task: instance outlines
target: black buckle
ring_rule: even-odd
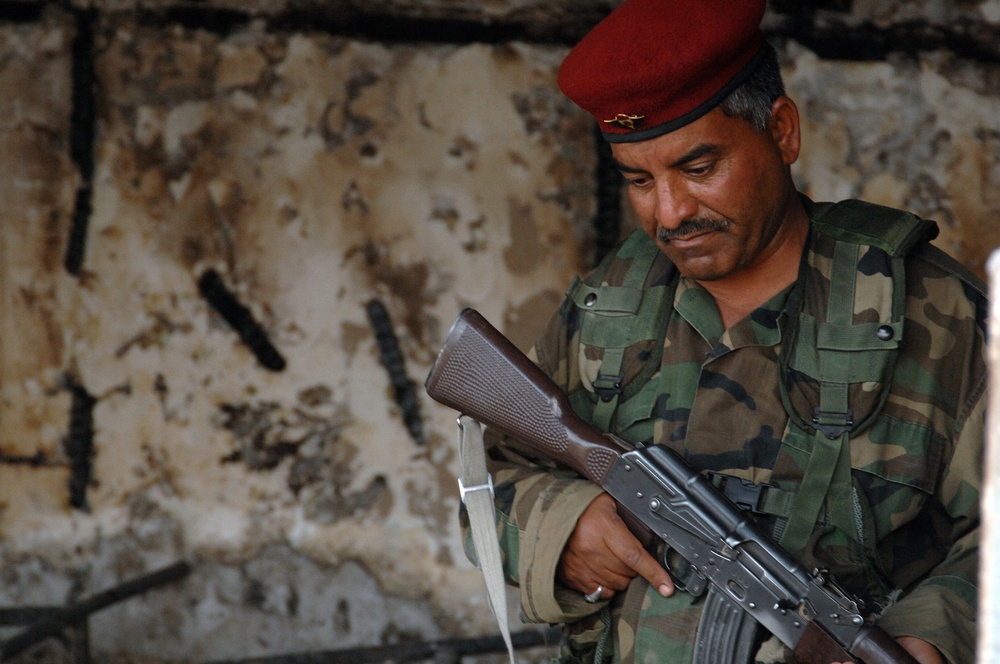
[[[766,483],[756,484],[749,480],[742,478],[713,472],[714,483],[727,498],[742,510],[751,512],[762,517],[768,514],[762,509],[764,492],[774,485]]]
[[[622,371],[617,376],[599,373],[592,384],[595,392],[603,401],[607,402],[618,396],[622,393],[622,383],[624,379],[624,372]]]
[[[821,432],[830,440],[840,438],[843,434],[852,430],[853,426],[853,409],[848,409],[846,413],[823,411],[818,407],[814,408],[813,422],[814,428]]]

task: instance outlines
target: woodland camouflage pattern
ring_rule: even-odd
[[[795,553],[806,566],[829,568],[841,583],[881,614],[879,624],[893,636],[915,635],[936,645],[951,664],[974,662],[980,477],[982,463],[986,375],[984,354],[987,305],[980,281],[928,243],[915,248],[906,259],[905,329],[887,400],[875,423],[850,440],[851,494],[849,504],[826,505],[806,547]],[[676,281],[660,371],[649,380],[651,412],[637,413],[625,399],[611,428],[627,440],[660,443],[680,452],[692,467],[774,485],[771,514],[759,520],[764,529],[780,532],[783,522],[781,492],[797,487],[812,439],[792,425],[780,398],[778,356],[788,291],[781,293],[726,331],[706,290],[680,277],[661,255],[646,279],[646,287]],[[591,662],[606,624],[612,625],[604,662],[689,662],[702,606],[682,591],[665,600],[640,577],[609,603],[592,605],[554,579],[559,556],[580,514],[601,489],[537,456],[518,442],[487,431],[487,446],[496,488],[498,527],[509,582],[519,586],[523,617],[531,622],[564,623],[561,662]],[[579,344],[580,309],[566,301],[534,349],[534,360],[569,393],[575,409],[587,419],[597,397],[590,391],[600,363],[600,350]],[[861,246],[854,302],[855,321],[884,320],[893,286],[886,252]],[[823,321],[830,282],[833,240],[814,231],[810,239],[803,310]],[[793,370],[788,375],[788,391],[797,413],[811,413],[818,400],[815,382]],[[856,423],[876,409],[882,390],[874,383],[857,383],[850,388]],[[651,355],[652,344],[642,343],[628,349],[624,366],[626,387]],[[758,652],[758,662],[794,662],[774,638]],[[630,262],[618,256],[603,275],[602,283],[619,284]],[[474,558],[467,531],[467,553]]]

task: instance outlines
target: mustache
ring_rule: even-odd
[[[688,219],[681,222],[677,228],[671,229],[661,227],[656,230],[656,239],[662,242],[667,243],[673,239],[708,231],[727,231],[732,223],[730,219],[726,218],[720,219],[713,219],[705,217]]]

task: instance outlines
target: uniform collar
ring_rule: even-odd
[[[749,346],[774,346],[781,342],[781,321],[793,284],[775,295],[729,329],[724,331],[722,320],[713,298],[701,285],[690,279],[681,277],[675,294],[674,307],[678,314],[686,321],[713,347],[720,343],[728,349],[733,349]]]

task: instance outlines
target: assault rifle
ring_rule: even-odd
[[[680,554],[692,570],[685,589],[698,597],[709,584],[791,648],[800,664],[829,664],[836,661],[859,661],[869,664],[918,664],[894,639],[864,616],[860,603],[820,569],[809,573],[705,478],[685,465],[679,456],[663,446],[646,446],[631,450],[621,439],[594,427],[573,413],[566,395],[557,385],[475,310],[465,308],[454,323],[425,383],[430,397],[517,439],[601,486],[618,502],[619,511],[642,542],[652,534],[666,545],[660,563],[672,571],[671,555]]]

